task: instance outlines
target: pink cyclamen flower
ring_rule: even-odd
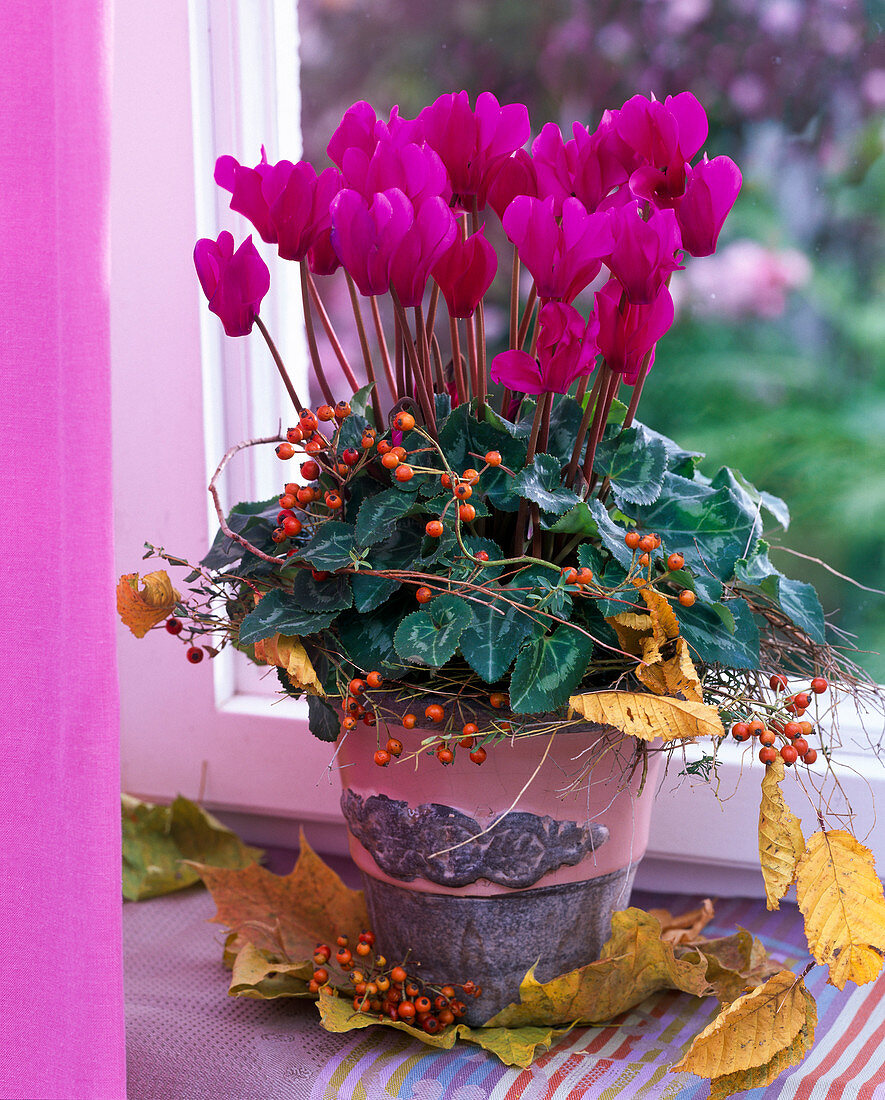
[[[654,301],[648,304],[631,304],[626,300],[622,286],[617,279],[612,279],[594,296],[598,321],[598,348],[611,370],[624,376],[624,381],[632,386],[650,370],[654,360],[654,349],[657,342],[673,324],[674,312],[672,299],[666,287],[662,287]],[[650,352],[648,362],[643,371],[643,361]]]
[[[517,247],[520,258],[535,279],[538,295],[543,301],[558,299],[570,302],[595,278],[601,268],[601,258],[612,252],[615,242],[608,213],[588,213],[578,199],[568,198],[563,202],[561,224],[557,222],[553,196],[543,200],[519,195],[510,204],[504,214],[503,225],[508,237]]]
[[[281,174],[286,177],[293,166],[290,161],[282,161],[275,165],[268,164],[265,147],[261,146],[261,161],[253,168],[242,165],[232,156],[227,155],[217,158],[214,177],[218,185],[232,194],[230,208],[248,218],[263,240],[269,243],[276,243],[277,237],[270,215],[270,203],[263,190],[264,181],[273,181],[273,198],[285,183],[276,179]]]
[[[393,255],[413,224],[414,214],[412,205],[402,192],[394,188],[374,195],[371,202],[352,189],[343,189],[333,200],[331,206],[332,230],[332,244],[342,264],[352,277],[363,296],[368,296],[386,293],[390,286],[390,266]]]
[[[454,193],[462,204],[470,207],[469,199],[476,195],[478,208],[483,209],[486,201],[486,190],[499,161],[523,146],[531,134],[527,107],[522,104],[501,105],[493,94],[485,91],[478,96],[475,109],[471,109],[468,92],[462,91],[441,96],[419,114],[418,120],[422,127],[424,139],[440,156],[447,169]]]
[[[698,257],[711,255],[715,251],[719,234],[726,218],[737,198],[742,184],[741,172],[731,159],[726,156],[719,156],[710,161],[705,158],[694,167],[689,169],[685,194],[676,201],[674,207],[681,234],[683,247],[692,255]]]
[[[341,187],[341,177],[335,169],[329,168],[318,175],[308,162],[300,162],[291,167],[284,185],[270,205],[270,219],[276,231],[279,255],[284,259],[301,261],[323,232],[331,228],[330,203]],[[265,185],[265,193],[269,193],[270,187]]]
[[[670,206],[685,190],[686,165],[700,149],[708,134],[708,123],[703,107],[691,93],[684,92],[674,96],[668,96],[663,103],[637,95],[628,100],[621,109],[615,124],[618,135],[644,162],[630,175],[630,187],[634,194],[658,206]]]
[[[614,248],[605,263],[623,286],[629,302],[647,304],[654,300],[670,273],[680,267],[674,253],[682,246],[675,213],[670,209],[652,210],[648,219],[643,219],[640,203],[633,201],[613,211],[611,217],[615,240]]]
[[[488,174],[486,196],[488,203],[502,220],[507,207],[514,198],[520,195],[535,197],[539,196],[537,173],[531,156],[524,149],[518,149],[511,157],[502,159]]]
[[[343,170],[346,153],[352,149],[360,149],[367,159],[371,158],[379,141],[386,138],[395,140],[400,143],[422,142],[421,127],[418,120],[408,120],[400,117],[396,106],[392,107],[387,124],[378,118],[374,109],[367,101],[358,101],[348,108],[327,146],[327,156]]]
[[[403,192],[416,207],[429,197],[442,197],[447,202],[451,199],[452,191],[444,164],[438,154],[425,143],[404,142],[385,134],[377,142],[371,155],[367,155],[364,149],[354,146],[345,150],[342,157],[342,170],[344,185],[358,191],[368,199],[375,193],[396,187]]]
[[[575,308],[560,302],[550,302],[542,307],[539,315],[540,333],[537,347],[538,355],[537,360],[521,350],[512,350],[498,354],[491,364],[491,379],[513,391],[534,394],[551,392],[566,393],[575,379],[592,372],[598,351],[596,339],[599,325],[598,319],[592,314],[587,322]]]
[[[571,196],[578,198],[589,213],[597,210],[616,188],[628,181],[629,173],[625,164],[633,163],[634,155],[619,137],[614,127],[615,113],[606,112],[597,130],[593,134],[576,122],[573,128],[574,138],[566,143],[557,125],[550,123],[545,126],[531,148],[538,179],[538,195],[553,196],[555,212],[560,215],[564,200]]]
[[[484,227],[463,242],[458,234],[445,253],[441,256],[432,270],[433,277],[439,286],[446,301],[450,316],[454,318],[466,318],[471,316],[494,279],[497,269],[497,255],[491,244],[484,237]]]
[[[249,333],[259,312],[260,304],[270,285],[269,270],[254,246],[251,235],[234,252],[234,238],[228,231],[222,231],[217,240],[200,239],[195,246],[194,261],[199,280],[209,303],[209,309],[219,317],[228,336],[241,336]]]
[[[389,273],[390,283],[404,307],[418,307],[421,303],[431,270],[454,241],[458,233],[458,227],[454,215],[446,202],[440,196],[428,199],[415,210],[413,222],[390,258]]]

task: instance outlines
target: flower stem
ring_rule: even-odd
[[[616,372],[608,371],[608,376],[605,387],[601,389],[588,448],[583,467],[583,473],[587,484],[584,494],[584,500],[588,499],[595,485],[596,479],[593,469],[596,451],[604,433],[608,415],[613,400],[620,384],[620,375]]]
[[[401,332],[401,338],[408,362],[411,368],[416,386],[418,399],[424,414],[425,420],[429,433],[436,439],[436,425],[434,405],[416,349],[411,337],[406,313],[395,290],[391,287],[390,292],[399,325]]]
[[[484,408],[487,395],[487,379],[486,346],[484,318],[484,305],[481,299],[474,314],[476,326],[478,349],[478,397],[477,418],[481,420],[484,416]]]
[[[360,308],[357,289],[350,274],[345,272],[353,312],[358,334],[366,372],[367,380],[371,386],[371,397],[375,427],[381,431],[383,424],[382,414],[375,373],[366,332]]]
[[[569,487],[573,487],[586,436],[595,407],[598,400],[603,377],[603,368],[601,367],[597,374],[590,396],[586,403],[581,421],[578,429],[572,454],[564,483]]]
[[[469,397],[473,397],[478,391],[478,377],[477,354],[475,331],[472,317],[468,317],[465,322],[467,335],[468,367]]]
[[[510,305],[510,321],[509,344],[510,350],[518,349],[518,329],[519,317],[518,313],[519,299],[519,285],[520,263],[518,251],[514,245],[511,278]]]
[[[310,356],[315,373],[326,402],[331,405],[335,405],[335,399],[326,379],[317,345],[310,303],[310,299],[306,261],[300,262],[301,286],[304,318]]]
[[[380,313],[376,295],[370,298],[376,337],[392,398],[394,402],[402,395],[398,393]]]
[[[300,413],[305,406],[301,402],[295,390],[278,350],[261,318],[256,314],[254,321],[265,340],[285,387],[296,410]]]
[[[450,316],[449,320],[450,326],[450,336],[454,377],[457,390],[459,403],[467,400],[468,396],[461,353],[457,319]]]
[[[312,276],[307,271],[307,280],[310,293],[330,343],[347,381],[352,388],[352,392],[356,392],[360,387],[358,382],[352,370],[342,347],[322,302]],[[302,264],[302,271],[306,270]]]
[[[533,283],[528,297],[522,319],[519,327],[516,344],[517,349],[521,348],[525,341],[530,323],[532,318],[537,297],[536,285]]]

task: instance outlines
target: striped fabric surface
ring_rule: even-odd
[[[717,1002],[668,992],[653,997],[609,1026],[574,1030],[526,1070],[508,1068],[477,1047],[465,1043],[450,1051],[435,1051],[392,1029],[372,1028],[354,1033],[313,1083],[310,1100],[505,1100],[613,1100],[618,1097],[676,1100],[706,1100],[710,1083],[689,1074],[669,1073],[695,1035],[716,1015]],[[763,1097],[781,1100],[885,1100],[885,978],[868,987],[848,986],[841,992],[826,984],[827,968],[815,967],[806,980],[818,1004],[819,1019],[814,1047],[801,1065],[786,1071],[770,1086],[739,1094],[752,1100]],[[793,904],[769,914],[759,900],[731,899],[717,903],[715,921],[704,932],[710,936],[730,934],[739,924],[762,938],[772,956],[798,972],[810,960],[804,942],[801,916]],[[633,904],[646,908],[665,907],[676,913],[692,907],[698,899],[634,893]]]

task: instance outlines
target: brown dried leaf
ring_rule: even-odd
[[[509,1027],[604,1022],[639,1003],[650,995],[663,989],[676,989],[699,996],[711,992],[705,977],[706,960],[699,956],[693,959],[677,959],[673,945],[661,940],[661,926],[655,918],[635,907],[612,914],[612,937],[604,946],[599,960],[545,983],[538,982],[531,969],[520,985],[520,1002],[506,1007],[487,1022],[486,1027]]]
[[[796,869],[797,900],[805,920],[805,931],[810,951],[818,963],[829,965],[829,982],[841,990],[849,979],[859,985],[874,981],[882,969],[885,947],[885,898],[882,884],[876,874],[873,853],[845,830],[833,830],[812,834]]]
[[[669,696],[696,702],[703,702],[702,690],[699,676],[691,659],[689,647],[682,637],[676,640],[676,650],[674,655],[668,659],[648,666],[638,666],[635,671],[637,677],[653,694]]]
[[[782,966],[769,958],[764,943],[744,929],[740,929],[731,935],[707,940],[702,937],[694,944],[676,946],[677,958],[693,958],[695,953],[702,955],[707,962],[706,979],[721,1002],[730,1003],[761,985],[770,977],[781,970]]]
[[[254,643],[255,660],[285,669],[293,686],[315,695],[325,694],[316,672],[302,643],[298,638],[276,634],[274,636]]]
[[[173,587],[165,570],[159,570],[143,576],[143,587],[139,590],[138,583],[139,577],[138,573],[123,575],[117,584],[117,610],[123,622],[137,638],[141,638],[154,626],[170,616],[181,596]]]
[[[767,766],[763,778],[758,830],[760,861],[765,885],[767,910],[779,910],[779,903],[793,882],[797,864],[805,849],[805,843],[799,820],[790,810],[785,801],[780,786],[785,774],[785,764],[779,756],[773,763]]]
[[[256,865],[240,870],[223,870],[199,864],[192,864],[212,894],[218,909],[213,921],[224,925],[239,935],[240,940],[270,953],[284,962],[298,964],[310,959],[318,942],[334,943],[336,936],[347,935],[353,938],[370,926],[362,891],[351,890],[310,848],[302,833],[300,854],[294,870],[287,876],[278,876]]]
[[[573,696],[568,700],[570,708],[589,721],[646,741],[652,741],[657,738],[667,741],[705,736],[722,737],[725,733],[717,708],[698,702],[675,699],[671,697],[613,691],[606,691]]]
[[[676,944],[684,944],[691,943],[699,939],[703,928],[712,921],[715,915],[712,899],[706,898],[699,907],[674,917],[667,909],[654,909],[648,910],[649,915],[654,916],[662,926],[662,939],[668,942]]]
[[[788,970],[782,970],[763,985],[726,1006],[719,1014],[693,1041],[680,1062],[670,1068],[674,1072],[685,1071],[713,1079],[769,1066],[781,1052],[790,1048],[801,1032],[806,1031],[802,1053],[813,1041],[816,1012],[815,1003],[801,979]]]

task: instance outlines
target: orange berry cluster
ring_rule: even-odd
[[[480,728],[473,722],[468,722],[463,725],[460,737],[453,736],[446,740],[441,740],[436,747],[430,750],[440,763],[447,766],[454,763],[456,748],[460,747],[469,750],[468,754],[471,761],[477,765],[482,765],[488,757],[487,749],[475,742]],[[374,755],[374,763],[380,767],[387,767],[393,759],[399,757],[403,750],[402,742],[397,738],[389,737],[384,748],[379,748]],[[432,703],[425,706],[424,717],[426,722],[435,725],[443,723],[446,718],[445,708],[440,704]],[[492,692],[488,698],[489,705],[497,709],[505,707],[508,701],[506,694],[499,692]],[[405,729],[415,729],[419,720],[416,714],[410,712],[403,715],[401,722]],[[497,731],[510,732],[512,726],[507,722],[497,723]]]
[[[651,533],[642,536],[637,530],[632,530],[625,535],[624,541],[628,548],[632,550],[637,563],[641,568],[651,568],[653,552],[660,548],[663,542],[659,535]],[[666,568],[672,572],[682,569],[684,565],[684,556],[680,553],[674,552],[669,554],[666,560]],[[685,589],[679,593],[678,600],[683,607],[691,607],[696,601],[696,594],[689,589]]]
[[[342,722],[343,728],[348,731],[354,730],[360,720],[369,727],[375,726],[377,719],[374,711],[360,700],[367,686],[374,689],[380,688],[383,684],[383,679],[378,671],[370,671],[365,679],[359,678],[352,679],[348,686],[348,694],[342,699],[342,708],[344,715]]]
[[[452,493],[451,499],[447,502],[439,518],[428,521],[425,527],[426,534],[432,538],[440,538],[444,532],[443,519],[451,504],[457,508],[458,519],[462,522],[471,522],[476,517],[476,508],[468,502],[473,493],[473,487],[478,484],[481,476],[487,469],[501,467],[503,458],[498,451],[489,451],[484,455],[485,466],[480,470],[469,468],[465,469],[460,476],[454,477],[447,472],[440,475],[441,486]],[[423,595],[417,597],[420,602],[426,602],[432,597],[432,593],[424,598],[429,589],[418,589]],[[489,555],[485,554],[483,560],[487,560]]]
[[[320,405],[315,412],[306,409],[301,412],[298,426],[287,429],[287,440],[276,447],[276,454],[282,460],[290,460],[295,454],[297,445],[308,458],[301,466],[301,473],[307,482],[316,481],[324,471],[338,480],[342,487],[362,458],[357,448],[347,448],[339,455],[330,439],[319,430],[319,423],[335,422],[337,429],[352,412],[350,404],[342,400],[336,406]],[[291,482],[286,484],[279,498],[280,508],[277,518],[277,526],[270,537],[278,544],[300,533],[303,525],[294,510],[297,505],[307,511],[313,503],[320,503],[331,513],[341,510],[344,503],[343,492],[338,489],[321,490],[318,486]]]
[[[480,997],[482,989],[470,980],[460,985],[448,984],[438,988],[417,984],[400,964],[388,968],[386,957],[374,952],[376,937],[372,931],[363,931],[359,936],[354,949],[358,959],[354,959],[347,936],[338,936],[335,959],[339,967],[347,973],[353,988],[353,1007],[356,1012],[375,1015],[379,1019],[400,1020],[433,1035],[465,1014],[467,1005],[457,995],[457,989],[462,990],[464,996]],[[323,943],[315,948],[313,960],[317,968],[309,984],[310,992],[316,993],[329,982],[328,964],[332,956],[332,947]]]
[[[735,740],[743,742],[755,737],[762,746],[758,754],[760,761],[767,765],[772,763],[780,756],[786,766],[792,766],[800,759],[809,766],[817,760],[818,752],[809,746],[807,738],[813,734],[815,728],[811,722],[791,720],[783,721],[769,719],[768,727],[762,720],[755,719],[748,722],[737,722],[732,727],[732,735]],[[783,708],[788,714],[799,717],[804,714],[811,702],[811,695],[807,692],[785,695],[788,688],[786,677],[778,673],[770,678],[770,687],[780,695]],[[830,686],[824,677],[816,677],[811,681],[810,692],[814,694],[824,694]],[[776,748],[779,737],[782,743]]]

